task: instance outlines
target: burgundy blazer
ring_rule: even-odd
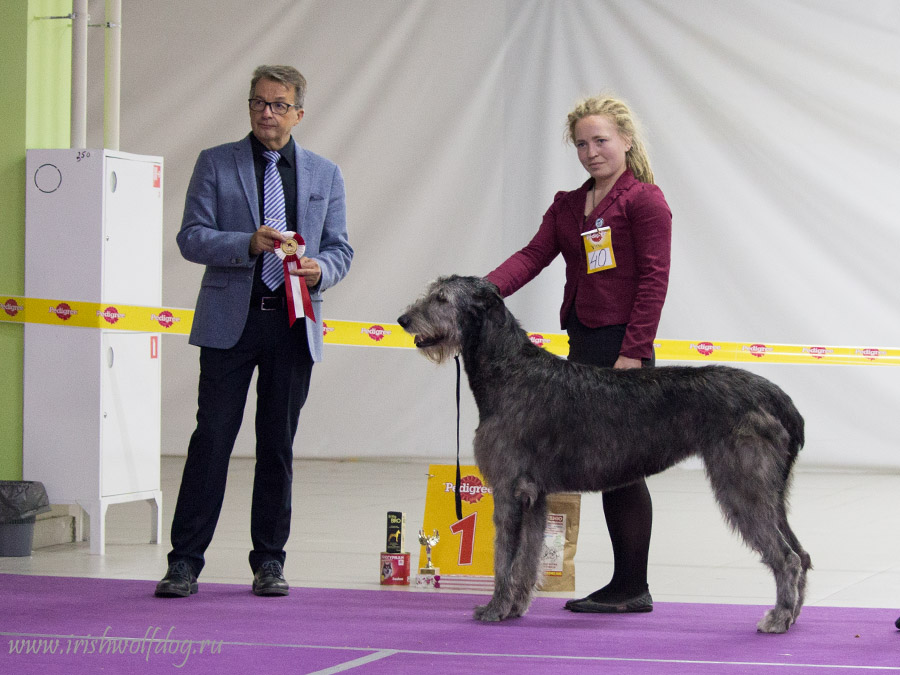
[[[505,298],[530,281],[561,252],[566,264],[566,280],[560,314],[560,324],[563,329],[573,304],[580,322],[592,328],[626,323],[626,330],[620,354],[633,358],[650,358],[667,289],[670,264],[671,234],[671,212],[661,190],[656,185],[639,182],[628,169],[587,219],[583,216],[586,196],[593,184],[592,177],[576,190],[557,193],[532,241],[487,275],[487,279],[497,285]],[[603,226],[610,226],[616,267],[588,275],[585,249],[581,234],[593,228],[597,218],[603,218]]]

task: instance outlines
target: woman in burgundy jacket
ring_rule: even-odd
[[[507,297],[523,286],[561,254],[566,262],[566,280],[559,322],[569,335],[569,360],[603,367],[626,368],[651,367],[654,363],[653,345],[667,289],[670,259],[671,212],[660,189],[655,185],[648,157],[629,107],[617,99],[602,96],[582,100],[568,116],[568,138],[576,146],[578,158],[591,177],[580,187],[570,192],[558,192],[531,242],[486,276]],[[603,493],[604,512],[614,552],[614,572],[610,583],[585,598],[567,601],[566,608],[573,611],[607,613],[653,611],[647,580],[647,567],[653,508],[645,480]]]

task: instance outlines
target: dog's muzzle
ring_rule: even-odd
[[[426,349],[433,346],[438,344],[442,341],[437,338],[423,338],[419,336],[414,337],[414,342],[417,348],[422,349]]]
[[[439,344],[443,340],[438,337],[425,337],[418,335],[414,335],[414,343],[417,348],[422,349],[426,349]],[[408,314],[402,314],[397,320],[398,324],[406,331],[411,333],[410,328],[412,321]]]

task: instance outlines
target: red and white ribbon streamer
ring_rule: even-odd
[[[305,240],[297,233],[288,231],[284,233],[291,238],[283,242],[275,241],[275,253],[281,260],[283,265],[287,300],[288,304],[290,324],[292,327],[298,316],[304,315],[315,322],[311,300],[305,278],[290,274],[291,270],[300,269],[300,259],[305,252]],[[302,312],[298,312],[298,307],[302,303]]]

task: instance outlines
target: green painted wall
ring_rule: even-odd
[[[71,20],[41,20],[36,17],[70,14],[72,10],[71,0],[3,0],[0,5],[0,42],[3,46],[3,57],[0,62],[0,120],[0,202],[0,294],[19,295],[24,294],[25,148],[69,147],[70,122]],[[21,325],[1,323],[0,329],[0,480],[20,480],[22,476],[22,379],[23,329]]]
[[[72,33],[70,20],[42,20],[34,17],[68,15],[72,10],[72,0],[28,0],[28,19],[25,111],[26,117],[25,148],[67,148],[70,144],[71,112],[71,41]],[[103,39],[103,31],[89,29],[89,39]]]

